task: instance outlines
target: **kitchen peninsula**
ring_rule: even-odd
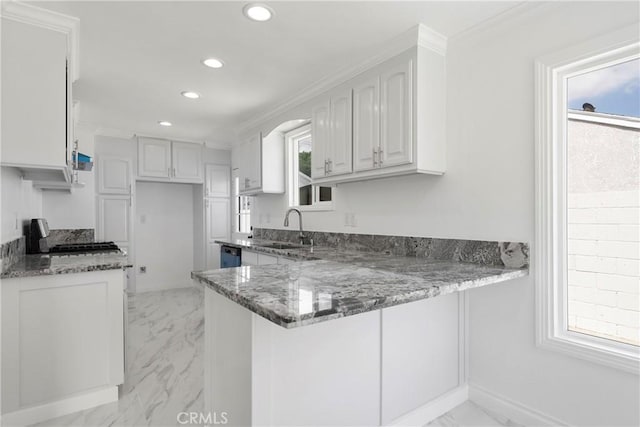
[[[499,259],[515,249],[525,254],[529,251],[525,244],[415,239],[396,237],[377,245],[380,251],[363,250],[362,245],[300,247],[274,244],[271,240],[227,241],[221,243],[287,260],[299,261],[193,273],[191,277],[205,286],[205,408],[213,413],[226,412],[230,425],[380,425],[409,424],[440,415],[466,399],[465,290],[526,276],[526,263],[516,268],[481,262],[460,262],[460,259]],[[430,257],[397,255],[409,243],[431,247]],[[437,257],[438,247],[447,249]]]

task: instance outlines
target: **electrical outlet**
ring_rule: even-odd
[[[140,266],[139,269],[140,274],[145,274],[147,271],[147,267],[145,266]]]

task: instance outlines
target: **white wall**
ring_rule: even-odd
[[[408,235],[454,238],[525,241],[534,244],[534,59],[634,22],[638,26],[638,3],[564,3],[537,4],[528,6],[528,12],[501,22],[497,21],[466,35],[450,41],[447,56],[447,172],[443,177],[415,176],[341,185],[336,191],[335,212],[305,212],[304,225],[309,230]],[[539,348],[535,346],[534,312],[534,279],[529,277],[470,291],[470,382],[568,423],[578,425],[639,425],[639,377]],[[280,194],[256,197],[252,219],[253,226],[282,228],[286,198]],[[347,212],[355,213],[357,227],[344,227],[344,217]],[[276,118],[281,122],[298,116],[307,106]],[[294,219],[290,228],[298,227]]]
[[[19,170],[8,167],[2,167],[0,180],[1,196],[1,228],[0,243],[5,243],[20,237],[23,233],[23,224],[32,218],[42,217],[42,191],[34,189],[31,181],[23,181]]]
[[[194,259],[194,209],[192,184],[136,182],[135,254],[136,291],[141,292],[153,290],[190,286],[191,282],[190,274],[193,269]],[[139,274],[139,266],[147,266],[147,274]]]
[[[43,191],[42,204],[43,216],[47,219],[50,229],[60,229],[95,228],[95,166],[91,172],[79,171],[79,182],[84,183],[85,187],[73,189],[73,193],[54,191]],[[76,128],[75,135],[79,142],[79,151],[95,158],[95,149],[93,132]]]

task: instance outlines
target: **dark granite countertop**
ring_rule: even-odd
[[[65,274],[118,269],[124,269],[132,266],[123,252],[112,252],[110,253],[105,253],[74,255],[23,255],[12,265],[7,269],[1,273],[0,278],[5,279],[49,275]]]
[[[360,313],[500,282],[528,275],[528,267],[520,269],[453,261],[442,261],[372,252],[341,250],[325,247],[282,249],[276,249],[263,246],[274,242],[263,240],[218,241],[228,245],[270,254],[300,259],[297,263],[280,265],[249,266],[192,273],[192,278],[257,314],[285,328],[302,326]]]

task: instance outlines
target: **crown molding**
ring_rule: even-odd
[[[79,77],[79,36],[78,32],[79,24],[79,19],[71,16],[66,15],[28,4],[13,0],[1,2],[0,15],[4,18],[23,23],[36,26],[50,30],[57,31],[66,34],[68,39],[68,49],[71,65],[70,69],[71,81],[76,81]]]
[[[272,106],[267,111],[239,124],[235,131],[239,134],[244,133],[275,117],[284,113],[290,109],[311,99],[373,67],[412,47],[419,46],[430,50],[445,57],[447,48],[447,38],[443,35],[422,24],[418,24],[407,31],[381,45],[378,50],[378,54],[361,62],[356,65],[344,68],[333,74],[319,80],[304,89],[294,96]]]
[[[506,10],[488,18],[464,30],[449,37],[449,41],[452,43],[471,38],[477,38],[486,33],[490,33],[493,31],[500,31],[502,26],[507,25],[519,25],[519,20],[524,19],[536,13],[552,10],[560,7],[563,2],[543,2],[526,0]]]

